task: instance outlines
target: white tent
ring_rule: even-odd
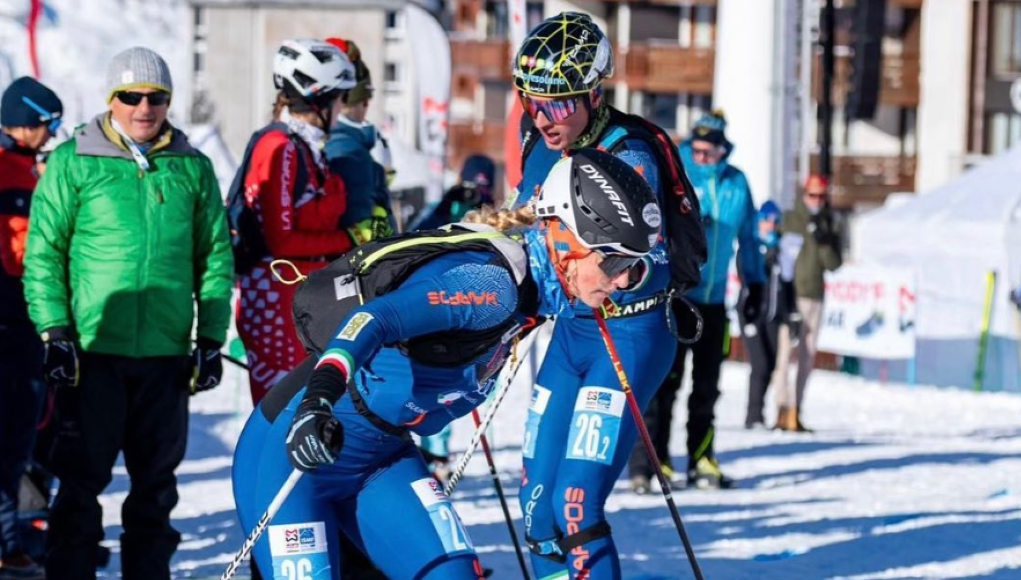
[[[858,256],[862,263],[914,270],[917,277],[917,348],[914,369],[918,383],[972,387],[977,366],[988,271],[998,274],[993,298],[984,385],[987,390],[1021,390],[1018,343],[1021,319],[1007,296],[1021,282],[1021,145],[974,168],[944,187],[892,207],[885,207],[862,216],[856,229]],[[904,379],[911,369],[910,363],[890,366],[891,378]]]

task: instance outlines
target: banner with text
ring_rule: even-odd
[[[846,265],[837,271],[826,273],[824,306],[818,345],[818,350],[843,355],[882,359],[909,359],[915,357],[915,277],[912,271],[904,269],[893,269],[855,264]]]

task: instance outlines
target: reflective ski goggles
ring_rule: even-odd
[[[519,96],[524,110],[535,120],[541,112],[550,122],[556,123],[564,121],[576,112],[582,104],[582,99],[588,99],[588,94],[582,94],[540,101],[519,90]]]
[[[48,111],[26,96],[22,96],[22,101],[40,115],[40,121],[47,123],[47,128],[50,134],[55,134],[61,125],[63,120],[60,117],[61,113],[55,113]]]
[[[158,91],[151,93],[145,93],[130,91],[118,91],[114,95],[119,101],[128,106],[138,106],[143,100],[147,100],[148,104],[153,107],[168,105],[171,99],[171,94],[165,91]]]
[[[599,250],[594,251],[603,258],[599,265],[600,269],[610,278],[614,278],[638,265],[642,260],[642,258],[623,254],[611,253],[606,253]]]

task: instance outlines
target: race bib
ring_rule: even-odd
[[[534,457],[535,448],[538,432],[542,417],[548,405],[551,394],[550,390],[535,384],[533,389],[531,401],[526,422],[524,439],[523,444],[523,456],[530,459]]]
[[[433,477],[413,481],[411,485],[422,504],[426,509],[447,554],[469,553],[475,551],[462,522],[454,511],[450,502],[439,483]]]
[[[579,392],[571,421],[566,458],[584,460],[607,464],[612,463],[618,439],[621,418],[624,410],[625,396],[622,392],[602,387],[584,387]]]
[[[325,526],[323,522],[274,525],[268,527],[274,580],[331,580],[331,572]]]

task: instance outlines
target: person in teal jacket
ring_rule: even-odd
[[[679,146],[685,168],[695,188],[700,203],[708,248],[708,260],[701,270],[701,283],[686,295],[703,318],[703,330],[700,340],[692,345],[679,343],[672,368],[645,414],[645,419],[661,462],[673,473],[668,450],[673,406],[682,381],[686,354],[690,347],[693,354],[692,391],[688,401],[687,444],[688,453],[687,484],[701,488],[724,488],[732,486],[733,481],[721,473],[714,451],[714,408],[719,395],[720,370],[729,339],[728,319],[724,303],[729,267],[734,256],[736,240],[740,274],[749,297],[743,304],[745,319],[757,318],[764,275],[764,266],[756,235],[756,210],[747,180],[743,172],[727,162],[734,148],[725,135],[726,121],[721,111],[715,111],[702,117],[695,125],[691,136]],[[639,492],[647,491],[653,471],[640,445],[633,453],[630,463],[633,489]]]

